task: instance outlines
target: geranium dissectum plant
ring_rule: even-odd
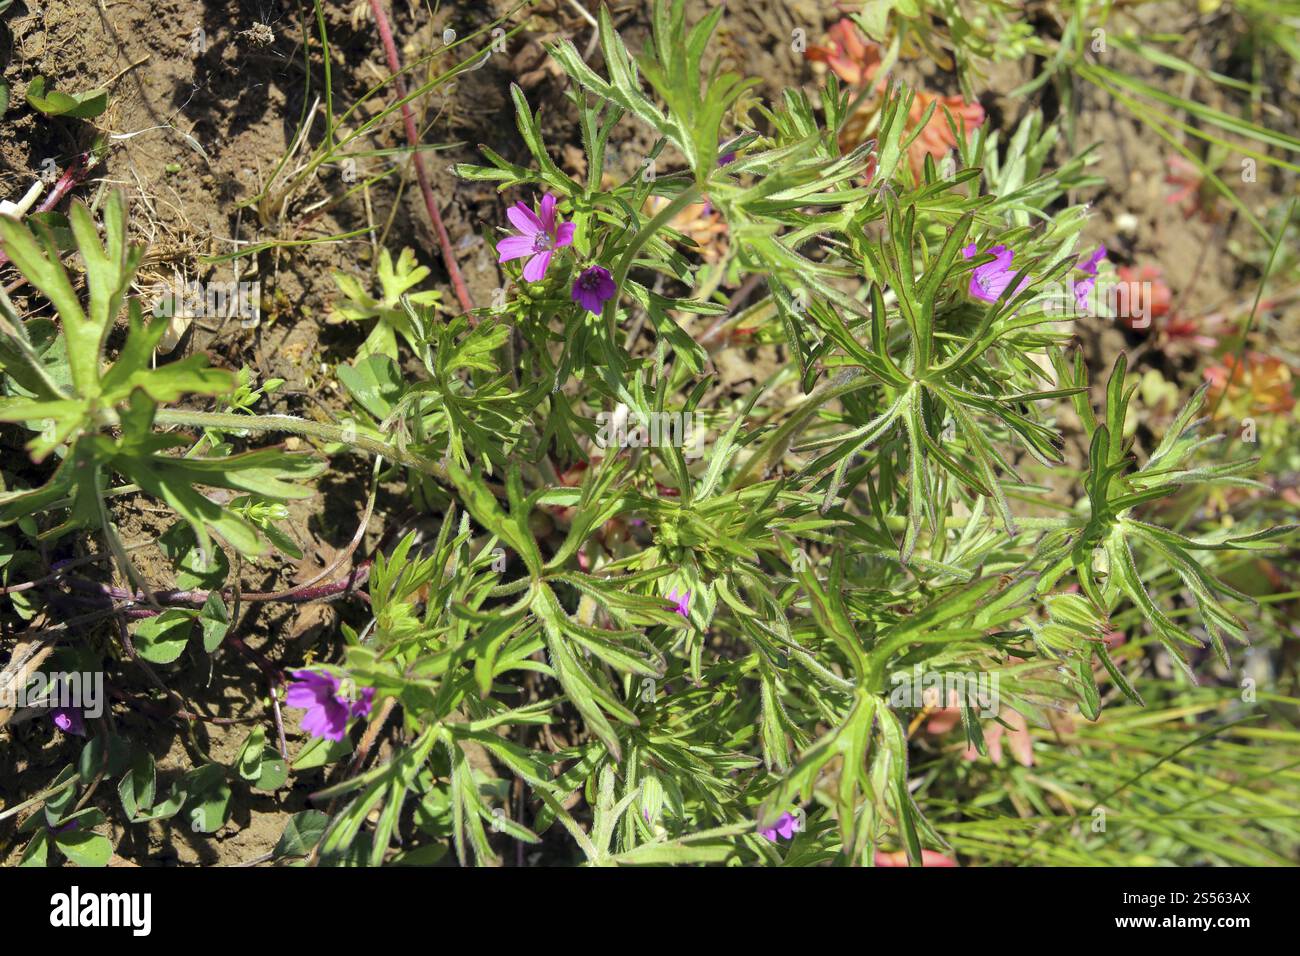
[[[223,725],[186,696],[233,658],[262,681],[238,746],[201,756],[160,793],[152,753],[107,746],[114,724],[78,709],[52,709],[42,728],[101,748],[122,825],[200,820],[199,834],[231,822],[233,798],[297,787],[312,799],[267,859],[318,865],[518,862],[534,852],[560,863],[944,865],[1010,861],[1035,840],[1067,859],[1121,852],[1074,824],[1129,777],[1115,769],[1141,733],[1143,705],[1235,667],[1263,615],[1253,579],[1284,581],[1273,560],[1294,529],[1274,511],[1257,452],[1216,423],[1229,415],[1293,413],[1290,371],[1250,351],[1213,364],[1208,382],[1158,420],[1144,418],[1126,353],[1089,368],[1075,322],[1123,333],[1086,309],[1124,245],[1101,246],[1078,194],[1098,182],[1039,112],[999,143],[978,103],[908,88],[878,72],[879,55],[847,24],[813,53],[831,72],[772,101],[713,57],[720,6],[690,24],[681,1],[654,4],[650,38],[634,57],[604,6],[596,15],[599,58],[560,36],[546,48],[582,148],[564,155],[531,87],[512,83],[512,147],[454,167],[462,189],[500,193],[499,209],[469,237],[496,292],[471,307],[435,293],[419,250],[376,252],[372,276],[340,272],[330,321],[362,343],[322,364],[321,413],[267,414],[270,386],[204,355],[159,360],[170,316],[152,313],[139,294],[145,250],[128,239],[126,199],[109,192],[98,213],[73,205],[68,252],[44,224],[0,216],[0,243],[45,313],[0,296],[0,418],[26,451],[24,478],[0,490],[5,539],[24,543],[8,581],[48,614],[103,628],[81,649],[148,718]],[[72,831],[89,774],[52,782],[44,822],[24,831],[29,862],[81,852],[98,820]],[[325,496],[357,506],[319,567],[303,556],[290,519]],[[1123,838],[1181,863],[1223,863],[1256,850],[1151,831]],[[247,608],[322,602],[337,612],[259,642],[249,637]],[[124,498],[166,514],[157,563],[142,563],[121,530]],[[1080,313],[1064,319],[1048,299],[1072,281]],[[1233,787],[1214,798],[1242,818],[1255,806]],[[41,567],[50,546],[75,539],[89,547]],[[1200,697],[1187,713],[1208,714],[1227,699]],[[1104,736],[1116,710],[1125,734]],[[1208,527],[1214,507],[1233,521]]]

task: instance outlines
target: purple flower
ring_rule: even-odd
[[[1088,311],[1090,297],[1094,286],[1099,264],[1106,259],[1107,251],[1104,245],[1098,247],[1090,257],[1077,266],[1087,277],[1075,283],[1074,290],[1077,306],[1080,311]]]
[[[506,237],[498,243],[499,263],[526,256],[530,257],[523,267],[523,278],[531,283],[544,278],[554,250],[571,244],[576,226],[572,223],[558,222],[555,209],[558,199],[547,192],[542,198],[539,212],[535,212],[519,201],[507,211],[507,217],[520,234]]]
[[[986,302],[997,302],[1009,285],[1015,270],[1010,267],[1014,254],[1008,247],[999,244],[985,250],[983,254],[994,254],[995,260],[976,267],[972,273],[969,289],[971,295]],[[972,243],[962,249],[963,258],[970,259],[978,255],[976,244]],[[1017,295],[1028,285],[1029,277],[1024,276],[1012,295]]]
[[[1086,274],[1092,276],[1096,276],[1099,264],[1107,259],[1107,250],[1105,246],[1101,244],[1090,257],[1077,267]]]
[[[684,617],[689,619],[689,604],[691,595],[691,591],[687,590],[682,595],[678,595],[676,588],[673,588],[667,596],[667,600],[675,602],[673,610]]]
[[[374,688],[363,688],[357,698],[350,702],[350,708],[351,716],[356,717],[363,717],[368,716],[372,709],[375,692]]]
[[[740,141],[741,137],[737,137],[725,143],[719,145],[720,154],[716,163],[720,167],[726,166],[735,161],[737,153],[733,146]]]
[[[610,272],[601,266],[591,266],[582,271],[574,282],[572,289],[572,298],[592,314],[599,314],[604,303],[615,296],[617,289]]]
[[[80,709],[71,707],[56,707],[51,709],[50,713],[53,723],[62,731],[67,734],[82,736],[86,736],[86,729],[84,717]]]
[[[333,674],[299,669],[290,675],[296,680],[289,686],[286,697],[287,706],[308,710],[301,722],[302,729],[315,736],[337,741],[343,740],[348,718],[369,715],[374,695],[374,688],[365,688],[357,699],[351,700],[340,694],[340,681]]]
[[[791,839],[799,829],[797,817],[786,811],[771,828],[759,830],[760,835],[773,842],[777,842],[778,836],[785,839]]]

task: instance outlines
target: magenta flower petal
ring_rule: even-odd
[[[301,721],[302,729],[313,736],[320,737],[336,742],[342,740],[345,733],[348,716],[348,708],[335,700],[331,700],[318,707],[309,709]]]
[[[1007,247],[999,244],[992,247],[983,253],[995,255],[993,261],[979,265],[973,270],[970,281],[969,292],[974,297],[990,303],[997,302],[1010,284],[1015,271],[1011,265],[1015,253]],[[973,243],[962,249],[964,257],[970,259],[978,254]],[[1017,295],[1026,288],[1029,282],[1029,276],[1023,276],[1012,295]]]
[[[1074,292],[1077,309],[1082,312],[1090,312],[1091,298],[1095,285],[1099,264],[1106,259],[1107,253],[1106,247],[1102,244],[1087,259],[1076,266],[1086,277],[1074,283]]]
[[[511,235],[499,241],[496,248],[499,255],[499,262],[504,262],[530,255],[534,252],[534,239],[529,236],[515,236]]]
[[[375,692],[374,688],[364,688],[360,694],[357,700],[352,703],[350,709],[352,717],[363,717],[368,715],[372,709]]]
[[[1074,292],[1077,306],[1079,310],[1087,310],[1091,293],[1095,283],[1095,278],[1089,277],[1074,284]]]
[[[80,710],[72,707],[57,707],[51,709],[50,713],[53,723],[62,731],[67,734],[79,736],[86,736],[86,729],[84,717]]]
[[[601,304],[593,291],[584,289],[581,285],[581,277],[573,283],[571,297],[590,313],[598,315],[601,310]]]
[[[309,708],[317,705],[327,699],[333,697],[338,688],[338,681],[331,674],[305,670],[290,672],[295,682],[290,684],[286,696],[286,704],[291,707]]]
[[[689,589],[679,596],[675,587],[673,588],[666,597],[670,601],[674,602],[673,610],[685,618],[689,618],[689,604],[692,592]]]
[[[507,209],[507,217],[515,228],[525,236],[534,236],[545,231],[545,226],[540,218],[522,202],[518,202],[513,206]]]
[[[545,193],[541,201],[539,218],[542,228],[550,234],[555,235],[557,230],[556,223],[556,210],[557,199],[553,194]]]
[[[1107,259],[1107,250],[1105,246],[1101,244],[1090,257],[1078,266],[1079,269],[1089,276],[1095,276],[1098,270],[1099,263]]]
[[[312,735],[334,741],[343,740],[348,720],[351,716],[364,716],[369,713],[374,695],[374,688],[364,689],[357,701],[348,702],[339,696],[340,681],[330,673],[300,670],[291,674],[295,679],[286,692],[286,702],[288,706],[307,710],[301,721],[302,730]]]
[[[299,685],[291,684],[286,695],[286,705],[292,708],[311,709],[322,705],[330,698],[330,694],[321,694],[310,688],[306,688]]]
[[[505,238],[498,243],[499,263],[531,255],[522,271],[525,281],[535,282],[544,278],[554,250],[572,244],[576,225],[558,221],[556,209],[559,200],[553,195],[547,192],[542,198],[539,210],[535,212],[520,201],[507,210],[507,216],[519,234]]]
[[[759,830],[760,835],[772,842],[777,842],[778,836],[785,839],[790,839],[797,830],[797,819],[791,814],[786,811],[771,828]]]
[[[599,314],[605,302],[614,297],[617,289],[609,271],[601,266],[591,266],[580,273],[572,287],[572,299],[578,302],[588,311],[594,314]]]
[[[536,253],[525,265],[523,271],[523,278],[528,281],[535,282],[543,279],[549,266],[552,256],[550,251]]]
[[[981,276],[973,277],[970,291],[974,296],[990,303],[998,301],[1002,297],[1010,283],[1014,273],[1011,269],[1006,271],[987,273]],[[1022,277],[1013,295],[1018,294],[1028,285],[1028,277]]]
[[[1010,266],[1015,253],[1009,247],[999,244],[990,248],[987,252],[994,255],[996,259],[989,265],[995,265],[1004,270]]]

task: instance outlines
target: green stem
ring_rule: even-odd
[[[1016,516],[1016,523],[1027,529],[1059,529],[1079,526],[1079,522],[1066,518]],[[907,517],[902,515],[885,515],[884,524],[888,529],[897,531],[906,529],[908,522]],[[950,527],[963,528],[969,520],[965,517],[947,516],[941,516],[939,520],[942,527],[946,528]]]
[[[784,454],[797,431],[821,406],[834,399],[871,384],[869,380],[864,379],[860,368],[844,369],[835,378],[820,385],[805,399],[784,423],[771,433],[756,452],[750,456],[730,481],[729,488],[734,489],[744,487],[750,474],[762,462],[764,470],[778,457]]]
[[[685,207],[700,197],[701,189],[698,183],[692,183],[675,197],[672,201],[642,227],[629,243],[617,265],[613,276],[616,287],[615,295],[604,304],[603,318],[607,327],[611,344],[616,342],[616,320],[617,307],[629,273],[636,256],[649,240]]]
[[[427,460],[398,447],[361,434],[356,434],[337,425],[283,415],[250,416],[241,414],[204,412],[185,409],[166,408],[157,410],[155,418],[156,423],[202,428],[287,433],[344,445],[403,465],[432,476],[445,483],[450,482],[446,468],[439,463]]]
[[[21,803],[6,809],[0,815],[0,821],[5,820],[21,812],[28,807],[42,802],[53,796],[66,790],[78,782],[80,778],[75,775],[64,782],[44,791]]]
[[[891,658],[900,650],[914,644],[943,644],[971,640],[971,635],[963,631],[957,632],[942,632],[935,634],[908,632],[887,638],[882,643],[867,652],[868,665],[866,674],[862,683],[869,692],[884,693],[883,680],[885,670]]]

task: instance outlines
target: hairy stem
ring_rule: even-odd
[[[699,184],[693,184],[686,188],[641,228],[628,245],[618,263],[613,277],[616,287],[615,293],[604,305],[603,316],[609,332],[611,344],[616,341],[615,326],[617,306],[635,257],[650,239],[683,209],[701,195]]]
[[[445,267],[462,309],[467,313],[473,311],[474,305],[457,264],[450,240],[437,205],[419,150],[419,137],[411,104],[403,102],[401,109],[408,141],[412,150],[412,159],[425,205],[437,237]],[[389,23],[380,0],[370,0],[370,5],[399,99],[405,99],[407,93],[405,80],[401,73],[400,61]]]
[[[308,603],[354,593],[362,597],[366,596],[354,590],[368,581],[371,566],[368,560],[356,567],[342,580],[329,584],[295,588],[284,592],[241,592],[238,596],[241,601],[281,603]],[[105,596],[112,600],[136,603],[152,602],[161,607],[188,606],[202,607],[212,592],[205,590],[162,590],[150,592],[133,591],[75,577],[68,580],[73,589]],[[236,592],[228,587],[218,592],[224,600],[232,600]]]
[[[316,422],[288,415],[271,415],[253,416],[238,414],[205,412],[186,409],[159,408],[155,417],[156,423],[192,427],[292,434],[345,445],[414,469],[432,476],[445,483],[449,481],[447,469],[439,463],[428,460],[400,448],[331,423]]]

